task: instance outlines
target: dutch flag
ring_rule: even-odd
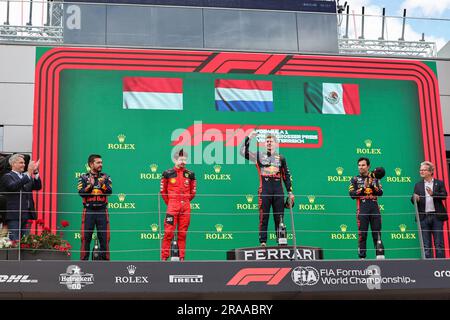
[[[217,111],[257,112],[274,112],[273,104],[272,81],[250,80],[239,80],[217,79],[215,81],[215,103]]]

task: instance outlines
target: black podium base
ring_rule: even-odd
[[[323,260],[323,249],[315,247],[296,246],[297,254],[295,258],[294,251],[294,246],[273,246],[271,247],[263,247],[243,248],[239,248],[231,250],[227,252],[227,260],[242,260],[246,261],[259,260]]]

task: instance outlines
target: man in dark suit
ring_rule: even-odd
[[[10,240],[18,240],[21,236],[29,233],[29,229],[28,220],[35,220],[37,217],[32,196],[32,190],[39,190],[43,187],[38,172],[39,166],[39,162],[30,161],[26,172],[24,174],[25,164],[25,160],[23,155],[15,154],[8,159],[12,170],[4,175],[1,179],[0,183],[4,191],[6,191],[7,207],[6,221],[10,234]]]
[[[423,179],[423,180],[415,184],[414,193],[411,199],[412,202],[417,201],[421,229],[425,254],[425,258],[433,258],[432,243],[432,235],[434,240],[434,246],[436,250],[436,258],[445,258],[443,232],[443,222],[449,219],[448,217],[446,209],[443,203],[447,196],[447,192],[443,181],[433,178],[434,170],[434,164],[428,161],[421,162],[420,171],[420,175]]]

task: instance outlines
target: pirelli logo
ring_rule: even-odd
[[[232,279],[228,281],[227,286],[238,286],[247,285],[252,282],[264,282],[268,285],[278,285],[290,271],[292,268],[244,268],[235,274]]]

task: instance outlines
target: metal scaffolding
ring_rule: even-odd
[[[19,43],[46,44],[63,44],[63,2],[46,1],[46,22],[42,25],[32,25],[32,1],[30,1],[29,14],[29,21],[24,25],[16,25],[10,24],[10,1],[6,1],[6,20],[0,27],[0,42],[14,43],[15,42]]]
[[[420,57],[437,57],[437,52],[436,45],[434,42],[416,41],[405,41],[379,40],[357,39],[349,39],[341,38],[339,41],[339,53],[347,55],[395,56]]]
[[[397,40],[385,40],[385,8],[379,17],[382,21],[382,25],[381,36],[377,39],[366,39],[364,32],[364,7],[362,7],[362,14],[359,15],[361,24],[360,36],[355,35],[354,39],[349,39],[349,7],[346,3],[342,7],[337,0],[338,42],[338,53],[345,55],[397,56],[404,57],[419,57],[424,58],[437,56],[437,48],[435,42],[428,42],[424,40],[424,36],[422,33],[422,39],[418,41],[406,41],[404,35],[405,31],[406,11],[405,9],[402,17],[403,25],[401,37]],[[33,6],[33,0],[29,0],[27,4],[29,9],[29,21],[25,25],[10,24],[10,4],[17,0],[7,0],[3,2],[6,12],[6,19],[3,24],[0,24],[0,43],[19,43],[42,44],[52,44],[57,45],[64,44],[64,23],[63,19],[64,9],[64,3],[61,1],[56,2],[49,0],[45,2],[40,2],[42,9],[40,18],[42,22],[39,26],[32,24]],[[352,15],[356,29],[355,14]],[[39,1],[45,0],[35,0],[35,4]],[[22,13],[22,20],[24,17],[24,13]]]

